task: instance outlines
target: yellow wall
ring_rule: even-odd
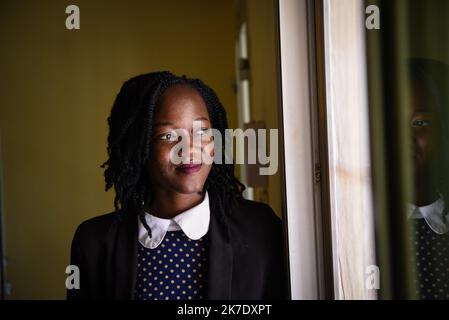
[[[123,82],[131,76],[150,71],[168,69],[176,73],[199,77],[215,89],[230,114],[230,126],[236,125],[235,98],[232,85],[234,81],[234,5],[229,0],[149,1],[75,1],[81,12],[81,30],[65,30],[65,7],[73,1],[8,1],[0,2],[0,38],[2,42],[0,53],[0,138],[4,183],[6,250],[9,261],[6,278],[11,282],[13,291],[12,298],[65,298],[65,268],[68,263],[70,243],[76,226],[83,220],[112,210],[112,192],[105,194],[101,165],[106,158],[107,117],[115,96]]]

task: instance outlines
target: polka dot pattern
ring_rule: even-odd
[[[424,219],[417,219],[415,223],[413,244],[415,257],[414,256],[416,279],[415,277],[416,292],[419,299],[449,299],[449,233],[440,235],[432,231]]]
[[[208,240],[207,235],[199,240],[191,240],[181,231],[168,231],[163,241],[157,248],[153,249],[146,248],[139,243],[138,256],[138,263],[137,278],[135,296],[137,300],[193,300],[204,299],[207,291]]]

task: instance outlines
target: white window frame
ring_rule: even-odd
[[[285,207],[285,213],[284,218],[287,225],[287,236],[291,299],[319,299],[323,295],[320,285],[323,275],[319,262],[321,253],[317,244],[319,226],[318,209],[315,201],[316,197],[314,177],[314,160],[313,131],[311,105],[313,101],[312,86],[309,66],[310,58],[308,26],[307,0],[279,0],[279,24],[281,80],[282,116],[282,133],[284,149]]]
[[[279,21],[282,111],[284,155],[285,197],[286,201],[285,212],[291,292],[292,299],[320,299],[330,296],[325,291],[331,281],[334,299],[377,299],[377,291],[367,286],[370,267],[376,265],[375,252],[368,108],[365,41],[364,0],[318,0],[321,18],[318,22],[322,30],[321,39],[316,36],[312,27],[316,12],[311,10],[317,4],[307,0],[279,0]],[[325,266],[323,243],[323,216],[322,207],[329,207],[331,240],[332,266]],[[319,84],[315,63],[316,53],[315,44],[320,45],[324,66],[324,70]],[[320,163],[318,129],[326,128],[320,134],[325,136],[327,145],[325,157],[328,163]],[[316,179],[317,167],[326,178],[326,194],[322,197],[320,185]],[[318,90],[321,85],[325,95],[318,106]],[[333,269],[333,275],[329,278],[324,270]],[[322,200],[327,197],[329,206],[323,206]],[[325,126],[318,124],[318,119],[325,122]],[[325,113],[317,115],[318,107]]]

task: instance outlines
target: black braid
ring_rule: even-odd
[[[223,138],[228,127],[226,112],[214,91],[198,79],[191,79],[184,76],[178,77],[168,72],[155,72],[137,76],[125,82],[117,96],[108,119],[109,131],[107,152],[109,157],[107,161],[103,164],[106,190],[114,186],[115,192],[114,205],[119,217],[127,212],[138,215],[142,223],[151,236],[151,231],[146,222],[145,218],[144,205],[152,202],[151,190],[153,186],[144,169],[150,154],[150,138],[152,134],[153,115],[158,99],[167,88],[177,84],[183,84],[191,86],[199,92],[206,104],[213,128],[219,130]],[[234,169],[233,164],[225,164],[225,146],[223,142],[222,147],[222,164],[213,164],[205,185],[205,190],[209,191],[211,202],[214,208],[220,216],[220,221],[226,224],[226,217],[241,196],[245,187],[234,175]]]

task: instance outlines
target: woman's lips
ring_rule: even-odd
[[[201,164],[181,164],[176,167],[176,170],[186,174],[191,174],[197,172],[201,169]]]

